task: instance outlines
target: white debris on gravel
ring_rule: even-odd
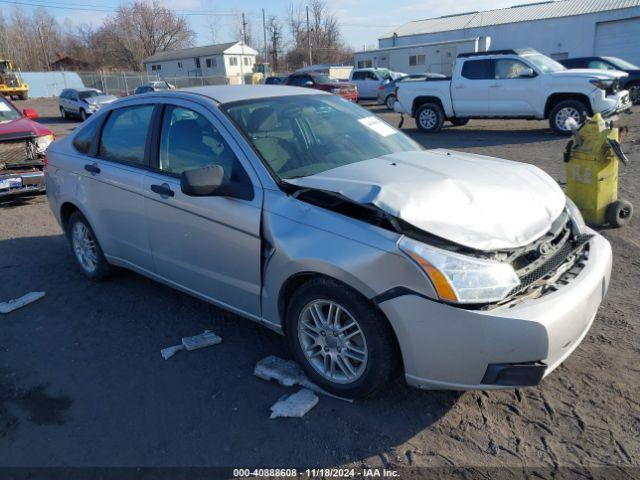
[[[287,360],[271,355],[259,361],[254,370],[254,375],[266,381],[276,380],[280,385],[288,387],[298,385],[321,394],[342,400],[352,402],[352,400],[334,395],[324,390],[309,380],[296,362],[292,360]]]
[[[166,360],[170,358],[179,351],[184,350],[190,351],[218,344],[222,342],[222,338],[207,329],[204,333],[189,337],[182,337],[181,344],[168,347],[161,350],[162,357]]]
[[[184,345],[180,344],[181,345],[178,345],[167,347],[161,350],[161,354],[164,360],[166,360],[170,358],[178,352],[178,351],[185,350],[185,349]]]
[[[0,313],[6,314],[11,312],[17,309],[25,306],[36,301],[45,296],[45,292],[41,291],[37,291],[28,293],[19,298],[0,303]]]
[[[309,411],[316,406],[319,401],[318,396],[314,394],[311,390],[304,388],[293,394],[284,396],[271,407],[271,419],[286,417],[291,418],[301,418]]]
[[[186,350],[190,351],[214,345],[221,343],[222,338],[218,336],[214,333],[208,330],[203,333],[195,336],[187,337],[182,338],[182,343]]]

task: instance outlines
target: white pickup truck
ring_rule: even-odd
[[[548,119],[552,129],[559,134],[570,134],[570,129],[565,125],[568,119],[573,117],[580,126],[588,115],[599,113],[606,117],[631,108],[628,91],[619,89],[619,81],[628,75],[624,72],[583,69],[569,70],[554,60],[532,49],[491,51],[458,55],[452,78],[399,83],[394,108],[396,112],[413,116],[419,129],[426,132],[438,132],[446,120],[457,126],[466,124],[470,118],[505,118]]]

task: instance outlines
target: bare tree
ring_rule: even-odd
[[[267,19],[266,26],[268,39],[267,39],[269,46],[269,53],[271,60],[272,68],[274,72],[278,72],[279,68],[278,61],[282,52],[283,38],[283,28],[279,19],[275,16],[271,16]]]
[[[113,65],[134,70],[141,69],[143,59],[159,52],[177,49],[192,45],[195,35],[185,19],[154,0],[153,4],[139,1],[129,5],[120,5],[114,17],[107,19],[98,33],[99,37],[108,45]]]

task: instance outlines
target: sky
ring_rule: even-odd
[[[537,0],[458,0],[454,1],[428,0],[326,0],[331,11],[338,17],[345,43],[356,50],[376,48],[378,39],[403,24],[410,21],[472,11],[485,10],[508,7],[517,4],[529,3]],[[304,5],[304,0],[236,0],[232,1],[204,0],[160,0],[162,4],[185,14],[197,36],[196,46],[238,40],[235,25],[240,24],[240,14],[244,12],[254,34],[256,48],[262,48],[262,11],[264,7],[267,17],[273,15],[285,20],[291,3]],[[118,0],[2,0],[0,8],[7,15],[15,5],[28,12],[40,6],[46,6],[61,24],[90,24],[97,25],[121,3],[128,3]]]

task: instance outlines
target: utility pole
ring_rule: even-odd
[[[245,57],[244,54],[244,46],[246,43],[246,25],[245,14],[243,11],[242,16],[242,34],[243,40],[241,44],[241,51],[240,68],[241,78],[240,83],[243,84],[245,83],[244,70],[243,66]]]
[[[268,52],[267,41],[266,26],[265,11],[263,7],[262,9],[263,31],[263,40],[264,60],[265,64],[268,60]],[[266,70],[264,73],[266,77]]]
[[[46,65],[46,70],[50,72],[50,64],[49,57],[45,44],[43,37],[42,29],[43,25],[39,24],[41,25],[38,25],[38,32],[42,50],[43,54],[43,59]]]
[[[309,9],[307,5],[306,8],[306,12],[307,34],[308,54],[308,58],[309,66],[312,65],[312,58],[311,41],[310,32],[309,13]]]

